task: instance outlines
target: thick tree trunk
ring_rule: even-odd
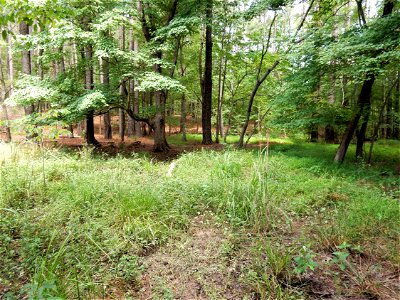
[[[212,48],[213,44],[212,39],[212,8],[213,4],[212,0],[207,0],[206,22],[205,43],[205,54],[204,75],[202,89],[202,132],[203,138],[202,143],[206,145],[208,144],[212,144],[212,127],[211,123],[212,109]]]
[[[165,97],[162,91],[156,91],[155,94],[155,102],[157,110],[155,116],[151,122],[152,127],[154,131],[154,152],[165,152],[169,150],[169,146],[166,139],[165,132]]]
[[[90,44],[85,47],[84,51],[84,55],[86,63],[85,76],[85,88],[88,90],[92,90],[94,87],[94,81],[93,72],[92,59],[93,53],[92,44],[91,46]],[[85,138],[87,144],[96,146],[100,146],[100,143],[96,140],[95,136],[94,127],[94,120],[93,115],[94,113],[92,109],[91,111],[87,112],[86,117],[86,134]]]

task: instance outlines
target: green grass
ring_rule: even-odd
[[[106,296],[116,282],[125,287],[124,292],[126,297],[139,286],[143,257],[160,247],[179,233],[186,233],[192,217],[212,211],[221,222],[227,222],[232,233],[244,232],[247,242],[253,245],[252,263],[247,268],[243,279],[249,289],[260,295],[275,295],[277,299],[289,299],[304,293],[289,286],[295,276],[293,258],[305,244],[316,252],[330,251],[344,242],[360,246],[364,251],[390,263],[399,262],[396,252],[399,225],[398,182],[394,167],[398,160],[398,142],[379,143],[376,147],[375,163],[371,166],[355,163],[350,160],[343,165],[333,165],[332,159],[336,146],[291,141],[284,144],[280,141],[272,144],[267,155],[266,151],[225,150],[220,152],[204,151],[187,153],[175,160],[172,176],[166,176],[171,165],[134,155],[130,157],[102,157],[87,149],[74,153],[12,145],[1,145],[0,152],[4,158],[1,163],[0,238],[0,284],[8,288],[7,297],[15,299],[28,295],[32,298],[58,297],[65,298],[94,298]],[[289,248],[283,245],[284,236],[297,234]],[[169,137],[171,143],[180,143],[179,136]],[[279,243],[286,254],[274,248],[272,243]],[[261,258],[265,253],[272,259],[265,264]],[[197,140],[198,136],[189,135],[189,140]]]

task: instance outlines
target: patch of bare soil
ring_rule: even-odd
[[[180,299],[184,300],[195,299],[243,299],[244,293],[244,288],[239,281],[239,274],[235,270],[234,263],[226,258],[221,250],[226,239],[226,234],[222,228],[210,218],[201,216],[193,218],[188,234],[174,240],[154,253],[144,258],[145,271],[144,271],[141,279],[142,287],[137,296],[140,299]]]

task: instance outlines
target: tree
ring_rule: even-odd
[[[203,77],[201,81],[202,103],[202,134],[203,136],[202,143],[206,145],[212,144],[212,130],[211,125],[212,103],[212,49],[213,45],[212,36],[212,22],[213,0],[206,0],[206,19],[205,42],[205,52],[204,73]]]
[[[364,142],[369,117],[371,106],[371,98],[372,88],[376,78],[375,72],[367,70],[358,99],[353,117],[349,122],[346,130],[344,134],[339,148],[335,156],[334,161],[339,163],[343,162],[348,148],[361,118],[364,120],[357,136],[358,137],[356,153],[356,156],[359,160],[363,155],[362,147]],[[381,19],[388,16],[392,13],[394,6],[394,1],[390,0],[385,0]],[[361,1],[357,1],[360,17],[363,21],[365,27],[366,24],[364,15],[362,11]],[[372,57],[376,57],[384,51],[388,51],[385,49],[381,49],[372,52]],[[365,30],[369,30],[366,27]]]

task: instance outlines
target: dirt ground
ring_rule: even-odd
[[[217,223],[211,218],[200,215],[192,219],[188,233],[173,240],[157,251],[144,259],[145,270],[141,279],[142,287],[136,296],[141,300],[154,299],[180,299],[184,300],[197,299],[201,300],[210,299],[243,299],[247,291],[241,284],[238,271],[240,267],[237,261],[230,260],[225,254],[224,247],[228,234],[221,225]]]

